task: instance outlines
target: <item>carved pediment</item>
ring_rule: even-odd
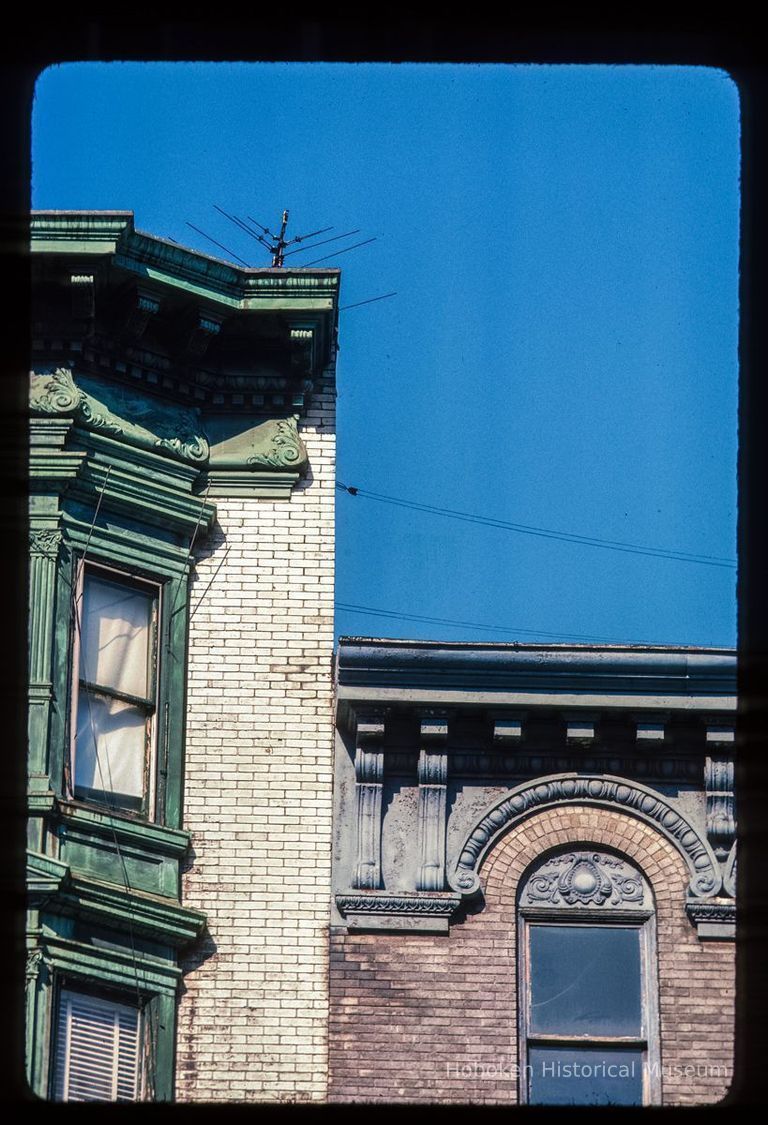
[[[209,445],[201,427],[199,412],[192,408],[163,403],[121,384],[105,384],[87,376],[78,376],[77,382],[69,369],[60,367],[51,372],[31,374],[30,410],[34,414],[71,416],[88,429],[116,438],[129,444],[198,464],[208,461]]]
[[[298,415],[292,415],[284,418],[270,419],[244,429],[232,420],[211,418],[208,427],[211,443],[210,469],[269,468],[301,472],[306,468],[308,461],[306,448],[298,433]]]

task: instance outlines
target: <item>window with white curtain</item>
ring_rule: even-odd
[[[149,815],[153,790],[152,757],[155,729],[157,682],[157,625],[159,605],[159,586],[90,564],[80,567],[76,622],[75,658],[78,671],[75,694],[71,775],[71,786],[73,797]]]
[[[59,997],[58,1017],[56,1022],[53,1097],[57,1101],[95,1101],[128,1102],[140,1100],[142,1096],[141,1051],[141,1014],[137,1006],[90,994],[62,988]]]

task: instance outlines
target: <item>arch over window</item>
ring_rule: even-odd
[[[521,880],[518,896],[518,981],[520,1101],[535,1104],[654,1104],[660,1101],[655,923],[653,891],[642,873],[628,858],[583,844],[541,857]]]

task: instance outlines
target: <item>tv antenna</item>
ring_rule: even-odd
[[[232,221],[234,221],[259,241],[268,251],[272,256],[272,267],[283,267],[285,252],[287,247],[331,230],[332,226],[286,240],[285,236],[290,212],[287,209],[283,211],[281,225],[279,233],[274,233],[254,219],[249,215],[249,220],[264,233],[259,234],[248,228],[247,224],[230,215],[218,206],[214,205],[219,212]]]
[[[287,249],[335,229],[331,226],[288,239],[285,238],[289,214],[288,210],[283,210],[280,231],[275,233],[251,216],[247,217],[249,221],[228,212],[214,203],[215,209],[237,227],[259,242],[272,255],[272,268],[280,268],[284,266],[284,258],[293,254],[301,253],[351,236],[360,232],[360,228],[355,229],[319,242],[314,241],[305,247],[299,246],[294,249]],[[190,222],[186,224],[241,264],[247,265],[244,260],[227,247]],[[334,251],[306,265],[312,265],[319,261],[325,261],[338,255],[375,241],[374,237]]]

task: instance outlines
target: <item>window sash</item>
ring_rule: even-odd
[[[600,1048],[610,1051],[612,1047],[638,1050],[642,1055],[642,1105],[651,1104],[651,1090],[658,1084],[653,1080],[650,1064],[656,1059],[657,1051],[655,1044],[650,1048],[655,1025],[651,1010],[650,993],[652,973],[652,958],[655,954],[655,945],[652,939],[652,917],[645,912],[639,912],[634,920],[628,912],[619,919],[612,913],[590,910],[588,915],[575,918],[570,911],[536,909],[532,911],[522,911],[518,914],[519,966],[518,999],[519,1048],[520,1100],[527,1104],[530,1100],[532,1073],[528,1068],[530,1048],[561,1046],[565,1050]],[[640,967],[641,1024],[638,1035],[629,1036],[595,1035],[575,1035],[534,1032],[531,1025],[532,978],[531,973],[531,928],[541,926],[584,928],[603,927],[629,929],[638,931]]]
[[[55,1048],[53,1098],[58,1101],[139,1101],[142,1096],[142,1018],[137,1006],[63,988],[60,990]]]
[[[147,816],[153,807],[155,783],[153,766],[156,728],[161,587],[116,569],[79,560],[76,585],[77,594],[73,659],[73,692],[70,761],[67,789],[74,798]],[[92,615],[88,628],[90,639],[85,638],[83,625],[86,614],[86,585],[91,576],[108,606],[110,589],[114,592],[115,615],[101,632]],[[83,651],[103,634],[116,655],[114,674],[103,674],[104,668],[88,669]],[[142,669],[138,677],[121,672],[122,658],[136,659],[136,652]],[[146,625],[141,636],[141,601],[131,603],[132,593],[144,600]],[[128,687],[143,688],[149,693],[145,698],[120,689],[127,681]],[[117,627],[113,623],[122,611],[127,620]],[[98,682],[103,678],[115,680],[118,686]],[[136,633],[143,644],[136,646]]]
[[[80,664],[78,672],[81,681],[91,682],[110,694],[139,698],[150,702],[154,696],[153,673],[153,635],[155,623],[156,591],[138,583],[121,581],[106,572],[85,565],[80,601]]]

